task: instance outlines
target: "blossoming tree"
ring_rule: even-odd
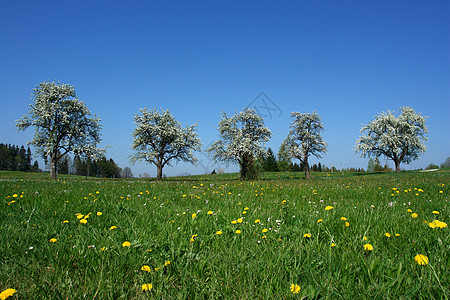
[[[213,143],[206,151],[212,153],[213,159],[217,161],[223,161],[229,163],[238,163],[240,167],[240,173],[241,179],[245,179],[249,168],[258,156],[266,156],[267,154],[264,143],[268,141],[272,135],[269,129],[264,126],[264,120],[252,109],[247,108],[231,117],[223,111],[218,128],[221,139]]]
[[[400,163],[404,162],[409,163],[418,158],[422,154],[426,152],[426,147],[424,143],[427,139],[426,135],[428,131],[425,118],[420,113],[416,113],[414,109],[410,107],[400,107],[401,113],[397,118],[392,111],[388,111],[377,115],[373,121],[363,126],[361,130],[361,135],[356,142],[355,147],[355,152],[360,152],[362,157],[379,157],[383,155],[392,160],[395,164],[396,172],[400,172]]]
[[[132,149],[136,151],[130,158],[132,163],[144,160],[157,166],[157,179],[161,180],[163,175],[162,171],[165,165],[170,165],[170,160],[194,163],[198,160],[194,156],[194,152],[200,150],[201,144],[200,140],[197,134],[197,124],[183,128],[181,124],[173,116],[168,110],[161,112],[161,113],[154,109],[150,111],[146,108],[141,108],[139,113],[134,116],[134,121],[136,128],[132,134],[133,138]]]
[[[50,157],[50,177],[56,179],[57,177],[57,163],[63,156],[70,152],[84,152],[87,147],[101,151],[95,146],[101,141],[100,134],[101,125],[99,117],[91,114],[85,103],[79,100],[76,95],[74,87],[68,84],[45,81],[38,84],[33,90],[32,97],[34,103],[30,105],[29,112],[30,116],[25,115],[15,122],[18,130],[24,130],[31,126],[35,126],[35,134],[33,139],[29,143],[37,148],[37,153],[45,157]]]
[[[290,130],[286,139],[283,141],[281,149],[286,153],[280,154],[286,157],[291,157],[299,159],[304,166],[305,176],[306,180],[310,178],[310,170],[308,161],[309,156],[313,155],[318,158],[320,158],[322,153],[326,153],[327,149],[327,144],[323,139],[321,135],[324,128],[323,124],[317,112],[309,113],[292,112],[291,115],[292,121],[290,125]]]

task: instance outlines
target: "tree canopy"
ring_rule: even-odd
[[[400,116],[396,117],[392,111],[383,112],[375,116],[374,120],[362,127],[360,136],[357,140],[355,146],[355,151],[360,152],[362,157],[376,157],[385,156],[394,162],[396,171],[400,171],[400,162],[409,163],[414,160],[419,158],[420,155],[426,152],[426,147],[424,142],[427,141],[426,135],[428,131],[426,124],[426,118],[415,112],[414,108],[408,107],[400,107]]]
[[[33,89],[32,98],[33,103],[29,106],[29,115],[22,116],[16,123],[18,130],[24,130],[31,126],[35,126],[35,134],[33,139],[28,143],[36,147],[36,152],[44,157],[50,157],[50,174],[52,178],[57,179],[57,164],[58,160],[68,153],[76,151],[81,151],[88,146],[95,147],[100,141],[100,119],[97,115],[92,115],[85,103],[79,100],[76,95],[74,87],[68,84],[45,81],[40,83]]]
[[[323,139],[321,135],[324,128],[323,124],[317,112],[309,113],[292,112],[291,115],[292,120],[289,133],[287,137],[283,142],[281,149],[284,151],[281,155],[287,157],[293,157],[299,159],[302,164],[303,164],[305,173],[305,178],[310,179],[310,169],[308,159],[310,155],[314,155],[315,157],[320,158],[322,153],[326,153],[327,149],[327,144]]]
[[[248,169],[255,161],[258,156],[266,157],[267,151],[264,144],[271,138],[272,134],[268,128],[264,126],[264,119],[258,115],[255,110],[247,108],[231,117],[223,111],[222,113],[218,128],[221,139],[213,143],[207,150],[212,153],[213,159],[217,161],[223,161],[227,163],[237,163],[240,167],[240,173],[241,179],[246,179]]]
[[[198,160],[194,155],[194,151],[199,151],[201,147],[201,143],[197,133],[197,124],[189,126],[183,127],[168,110],[159,112],[155,109],[141,108],[139,113],[134,116],[134,121],[136,127],[132,134],[133,138],[132,148],[135,152],[130,158],[132,163],[143,160],[153,164],[157,167],[157,179],[161,180],[163,175],[162,171],[165,165],[170,165],[170,161],[181,161],[194,163]]]

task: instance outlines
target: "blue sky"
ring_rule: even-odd
[[[354,153],[353,147],[362,125],[371,121],[376,114],[388,110],[397,110],[402,106],[410,106],[428,118],[428,152],[410,165],[403,165],[406,169],[423,168],[431,163],[440,164],[450,155],[449,131],[450,61],[450,2],[446,1],[132,1],[19,1],[3,1],[0,11],[0,105],[0,142],[22,145],[32,138],[35,129],[17,133],[14,123],[31,105],[31,90],[41,81],[59,81],[73,85],[80,99],[86,102],[91,111],[101,117],[103,145],[113,145],[106,154],[122,167],[130,166],[128,159],[134,126],[133,115],[142,107],[169,109],[183,125],[199,122],[198,133],[205,147],[218,138],[217,128],[221,110],[231,114],[250,105],[263,106],[264,101],[277,112],[270,116],[264,108],[259,108],[274,135],[267,145],[276,152],[288,132],[291,111],[318,112],[325,126],[324,138],[328,143],[328,153],[319,161],[326,166],[367,168],[367,160]],[[179,163],[171,168],[166,167],[163,172],[170,176],[183,173],[203,174],[204,167]],[[155,177],[157,169],[153,166],[144,163],[131,166],[135,175],[146,172]],[[200,152],[199,157],[203,165],[212,166]],[[227,171],[236,171],[238,167],[224,166]],[[262,91],[269,98],[256,98]]]

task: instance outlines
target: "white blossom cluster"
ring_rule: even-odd
[[[88,147],[92,149],[97,149],[96,146],[100,141],[100,131],[101,127],[99,117],[91,114],[84,102],[77,99],[73,85],[51,82],[41,82],[37,87],[33,89],[32,98],[33,102],[30,106],[29,111],[29,116],[25,115],[16,121],[17,128],[22,131],[33,125],[36,129],[34,138],[28,143],[36,147],[38,154],[51,158],[51,164],[55,164],[61,157],[70,152],[81,152]]]
[[[355,147],[355,151],[360,152],[362,157],[378,157],[383,155],[391,159],[395,163],[397,172],[400,170],[399,166],[401,162],[409,163],[417,158],[426,151],[425,141],[427,141],[426,133],[428,133],[428,129],[425,124],[426,118],[415,112],[413,108],[409,107],[400,107],[401,113],[397,118],[392,111],[379,113],[373,121],[363,126],[361,130],[361,135],[356,142]]]
[[[289,133],[287,137],[283,142],[280,148],[281,156],[287,159],[296,158],[300,160],[304,165],[307,177],[309,173],[309,168],[308,159],[310,155],[314,155],[315,157],[320,158],[322,153],[326,153],[327,149],[327,144],[322,138],[321,134],[324,129],[324,127],[318,114],[314,111],[313,113],[308,113],[292,112],[291,115],[292,120]]]
[[[133,162],[144,160],[157,166],[158,170],[157,178],[161,179],[162,173],[162,168],[166,165],[170,165],[170,161],[181,161],[194,163],[198,160],[194,155],[194,151],[199,151],[201,147],[201,143],[197,133],[197,124],[183,128],[181,124],[175,119],[171,113],[167,110],[160,113],[155,109],[141,108],[139,113],[134,116],[134,121],[136,128],[132,134],[133,138],[132,148],[136,152],[129,158]]]
[[[271,131],[266,127],[264,127],[264,120],[252,109],[247,108],[231,117],[224,112],[222,114],[218,129],[221,137],[221,139],[213,143],[206,151],[211,152],[214,160],[234,163],[238,163],[242,168],[246,168],[252,163],[254,158],[267,155],[267,151],[264,143],[268,141],[272,135]]]

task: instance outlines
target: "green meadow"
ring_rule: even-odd
[[[262,180],[240,181],[237,174],[169,178],[162,182],[146,179],[124,179],[112,180],[65,176],[56,181],[50,180],[47,174],[0,172],[0,292],[11,287],[17,291],[10,299],[295,299],[299,298],[316,299],[448,299],[450,282],[449,197],[450,172],[441,170],[434,172],[414,172],[367,174],[313,174],[313,180],[306,181],[297,173],[268,173]]]

